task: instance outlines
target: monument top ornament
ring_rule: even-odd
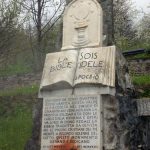
[[[63,26],[63,43],[62,50],[79,49],[87,47],[101,47],[102,45],[102,26],[103,19],[102,21],[103,14],[102,9],[97,0],[73,0],[67,7],[64,13]]]

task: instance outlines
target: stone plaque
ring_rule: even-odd
[[[137,101],[138,111],[138,115],[141,116],[150,116],[150,99],[140,99],[138,100]]]
[[[64,15],[63,24],[63,45],[62,50],[72,49],[77,48],[89,47],[102,46],[102,32],[103,34],[102,27],[102,19],[103,15],[101,6],[100,5],[97,1],[98,0],[73,0],[68,6],[65,11]]]
[[[41,150],[51,150],[58,149],[67,150],[66,146],[72,149],[76,148],[82,150],[102,150],[102,137],[101,128],[102,130],[101,121],[102,117],[100,117],[102,109],[101,108],[101,100],[99,95],[90,95],[88,96],[75,96],[54,98],[44,99],[43,106],[42,129]]]

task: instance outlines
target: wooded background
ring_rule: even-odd
[[[0,73],[1,76],[9,75],[18,73],[18,74],[31,72],[38,71],[42,70],[45,57],[45,54],[51,52],[60,51],[62,38],[62,16],[65,6],[72,0],[6,0],[0,0]],[[140,12],[133,7],[131,0],[99,0],[102,6],[104,13],[104,45],[111,45],[115,44],[121,51],[143,48],[146,49],[150,49],[150,14],[148,13]],[[143,16],[139,19],[139,13]]]

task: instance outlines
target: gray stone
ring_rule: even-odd
[[[137,101],[138,111],[138,115],[141,116],[150,116],[150,99],[148,98],[144,98],[146,99],[138,99]]]

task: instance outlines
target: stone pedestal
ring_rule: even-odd
[[[40,88],[39,97],[43,99],[43,117],[41,134],[41,150],[51,150],[49,149],[64,147],[65,141],[74,141],[75,147],[81,149],[85,149],[102,150],[104,146],[110,147],[115,149],[117,140],[116,135],[115,138],[112,130],[111,132],[112,126],[117,123],[115,122],[117,115],[117,110],[115,95],[116,91],[115,86],[115,60],[116,52],[115,47],[111,46],[113,47],[85,48],[78,50],[74,50],[56,53],[47,55],[46,59]],[[110,137],[107,136],[112,132]]]

